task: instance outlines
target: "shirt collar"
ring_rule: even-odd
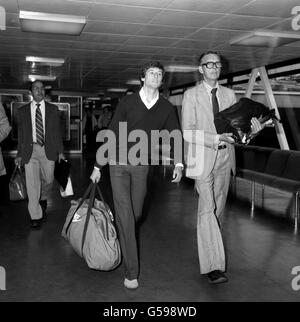
[[[31,103],[33,107],[36,107],[37,104],[40,104],[40,107],[43,107],[45,105],[45,101],[43,100],[38,103],[36,101],[32,100],[32,103]]]
[[[206,89],[211,96],[211,90],[214,88],[220,89],[219,88],[219,83],[217,82],[215,87],[212,87],[205,81],[203,81],[203,83]],[[218,91],[217,92],[218,94]]]
[[[159,91],[157,94],[150,102],[147,101],[145,92],[144,91],[143,86],[139,92],[140,97],[143,102],[147,107],[148,108],[150,108],[158,101],[159,97]]]

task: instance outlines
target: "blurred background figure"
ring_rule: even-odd
[[[105,107],[100,115],[98,119],[98,130],[107,129],[110,122],[112,118],[112,111],[107,107]]]
[[[97,125],[97,120],[93,113],[93,110],[90,106],[86,111],[83,120],[82,129],[83,127],[83,134],[85,137],[85,148],[87,152],[92,151],[95,149],[95,144]]]
[[[7,137],[11,130],[11,128],[7,117],[4,109],[1,103],[0,104],[0,143]],[[6,174],[6,170],[2,154],[1,147],[0,145],[0,197],[2,201],[2,197],[7,194],[7,190],[6,192],[5,189],[7,186],[4,182],[4,178]]]

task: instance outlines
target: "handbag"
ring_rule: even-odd
[[[76,201],[72,201],[62,232],[62,236],[69,241],[74,250],[76,251],[79,256],[83,257],[89,267],[93,269],[104,271],[108,271],[113,269],[119,265],[121,260],[121,254],[120,247],[114,223],[113,215],[107,204],[105,203],[100,189],[96,183],[91,183],[84,195],[83,198]],[[95,193],[97,189],[100,200],[95,199]]]
[[[27,194],[26,185],[25,174],[21,167],[16,165],[13,172],[9,182],[9,192],[10,200],[12,201],[23,200],[27,199]]]
[[[274,109],[270,110],[267,106],[259,102],[257,102],[243,96],[238,102],[232,105],[228,108],[217,113],[214,118],[215,127],[218,134],[227,133],[233,133],[233,137],[236,143],[243,144],[248,144],[252,138],[251,127],[251,121],[252,117],[258,118],[261,124],[266,123],[266,125],[272,125],[274,121],[281,121],[276,117]]]

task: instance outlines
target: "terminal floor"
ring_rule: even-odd
[[[197,196],[190,180],[184,179],[179,185],[170,183],[171,173],[155,166],[151,172],[143,219],[140,225],[139,241],[140,253],[140,287],[134,291],[126,290],[123,285],[123,265],[110,272],[102,272],[89,269],[85,263],[61,236],[61,231],[72,197],[61,199],[57,184],[54,185],[52,197],[49,201],[47,221],[40,230],[30,230],[27,201],[13,202],[2,200],[0,206],[0,266],[6,270],[6,290],[0,290],[0,302],[30,301],[37,302],[67,301],[74,302],[173,302],[274,301],[300,301],[300,291],[294,290],[292,286],[300,286],[300,281],[292,272],[293,267],[299,266],[300,275],[300,233],[293,235],[293,223],[285,219],[280,219],[258,209],[251,217],[249,203],[229,198],[222,226],[228,261],[227,275],[230,281],[226,284],[214,285],[209,284],[206,277],[200,275],[197,250],[196,225]],[[72,177],[74,192],[74,199],[81,197],[89,182],[88,178],[93,166],[93,159],[73,156],[71,160],[72,164]],[[108,174],[108,169],[104,168],[101,187],[107,201],[111,205],[112,200]],[[10,172],[12,167],[12,160],[6,160]]]

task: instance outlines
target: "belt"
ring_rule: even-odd
[[[218,150],[221,150],[226,148],[228,147],[224,144],[225,145],[220,145],[218,146]]]
[[[36,142],[33,142],[33,145],[38,145],[42,147],[45,145],[42,145]]]

